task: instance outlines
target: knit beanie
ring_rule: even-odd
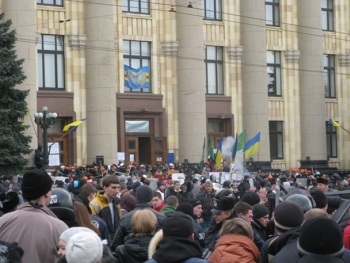
[[[297,245],[300,253],[306,255],[314,254],[332,256],[338,256],[342,254],[343,250],[343,242],[342,233],[340,228],[336,222],[331,219],[323,217],[316,217],[305,222],[301,228],[299,237]]]
[[[313,198],[315,202],[315,207],[318,208],[322,208],[320,209],[325,208],[328,203],[328,201],[327,197],[324,193],[324,192],[318,189],[314,189],[310,191],[310,193]]]
[[[88,232],[81,232],[73,235],[69,238],[66,247],[66,259],[68,263],[75,263],[79,262],[90,263],[95,263],[100,262],[103,255],[103,246],[102,242],[99,237],[96,233]]]
[[[153,198],[153,194],[152,190],[149,186],[145,185],[142,185],[137,188],[136,195],[137,203],[146,203],[151,202],[151,201]]]
[[[0,262],[9,263],[22,263],[22,257],[24,253],[24,250],[15,243],[9,243],[2,241],[0,241]]]
[[[312,205],[311,202],[308,197],[305,196],[301,194],[294,194],[290,196],[285,200],[289,201],[293,201],[300,205],[304,213],[309,210],[312,209]]]
[[[284,230],[289,230],[293,228],[301,225],[304,221],[304,214],[301,207],[296,203],[292,201],[284,201],[280,203],[279,203],[275,209],[274,212],[274,220],[276,227],[277,227]]]
[[[50,191],[52,186],[53,182],[51,178],[44,170],[38,169],[33,169],[24,173],[22,181],[22,186],[21,188],[23,197],[28,201],[36,200],[37,199],[45,194]]]
[[[91,230],[91,229],[84,227],[72,227],[67,229],[60,235],[59,240],[61,240],[66,243],[67,243],[70,237],[78,233],[85,232],[96,233]]]
[[[193,207],[190,203],[186,202],[181,202],[183,203],[180,203],[176,209],[176,211],[178,211],[183,212],[183,213],[192,217],[194,216]]]
[[[264,216],[269,215],[269,211],[265,205],[259,204],[255,204],[253,207],[253,219],[258,219],[264,217]]]
[[[164,237],[179,237],[186,238],[190,237],[193,232],[193,222],[191,218],[187,215],[182,212],[178,211],[171,213],[164,219],[162,227]]]

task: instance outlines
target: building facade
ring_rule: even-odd
[[[348,110],[350,73],[350,2],[343,0],[205,0],[198,1],[176,0],[154,1],[150,0],[0,0],[0,11],[13,21],[12,28],[17,31],[17,56],[26,60],[23,67],[27,80],[18,88],[31,90],[28,98],[29,114],[24,123],[29,124],[28,134],[33,136],[33,151],[41,141],[41,130],[33,123],[34,113],[48,105],[49,111],[58,113],[58,120],[49,130],[48,140],[55,143],[55,165],[90,164],[98,157],[108,164],[121,160],[155,164],[168,161],[196,163],[201,160],[203,143],[213,137],[216,145],[218,139],[235,135],[246,129],[247,138],[261,132],[260,153],[253,156],[255,162],[267,163],[277,169],[286,169],[319,162],[340,169],[350,169],[350,136],[345,127],[350,127]],[[75,132],[62,133],[62,129],[67,123],[87,118]],[[330,117],[346,129],[328,125]]]

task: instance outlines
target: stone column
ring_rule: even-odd
[[[89,139],[87,147],[87,162],[92,163],[97,155],[104,155],[104,162],[108,164],[116,162],[117,154],[117,125],[116,102],[116,64],[115,29],[114,19],[115,13],[115,8],[112,8],[116,2],[112,0],[94,0],[84,3],[85,11],[86,45],[86,110],[88,119],[87,123],[87,135]]]
[[[301,159],[306,160],[307,155],[312,160],[327,160],[327,154],[325,120],[325,95],[323,69],[323,42],[321,26],[321,8],[319,0],[298,0],[297,4],[298,10],[298,28],[299,48],[301,51],[299,68],[300,70],[300,81],[299,85],[300,95],[300,109],[301,153]]]
[[[201,1],[192,2],[193,8],[187,8],[188,0],[176,0],[176,7],[177,33],[179,42],[178,49],[178,61],[177,65],[178,75],[178,102],[179,136],[179,161],[186,159],[190,162],[200,162],[203,145],[203,139],[207,136],[206,125],[206,109],[205,94],[206,90],[205,85],[206,74],[204,61],[205,57],[205,48],[203,36],[203,14]]]
[[[247,132],[247,137],[250,137],[259,132],[261,133],[259,157],[258,161],[270,161],[269,128],[268,101],[267,79],[266,64],[266,43],[265,20],[265,1],[261,0],[245,0],[240,2],[241,20],[241,36],[243,49],[242,64],[242,96],[243,120],[237,120],[243,122],[243,127]]]

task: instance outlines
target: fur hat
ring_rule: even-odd
[[[194,216],[193,206],[189,203],[187,202],[184,202],[180,203],[176,209],[176,211],[178,211],[183,212],[183,213],[192,217]]]
[[[51,190],[51,188],[53,184],[53,182],[51,178],[44,170],[38,169],[33,169],[24,173],[22,181],[22,188],[21,186],[23,198],[27,200],[28,201],[35,200],[42,196]]]
[[[73,263],[80,262],[84,261],[84,263],[95,263],[100,262],[103,255],[103,245],[101,240],[97,234],[92,232],[80,232],[71,236],[68,240],[66,247],[66,258],[68,263]]]
[[[137,188],[136,195],[137,203],[146,203],[151,202],[151,201],[153,198],[153,194],[152,190],[149,186],[145,185],[142,185]]]
[[[231,197],[225,196],[223,196],[218,199],[217,198],[217,202],[216,206],[214,206],[212,210],[211,210],[213,214],[219,213],[222,211],[228,211],[233,209],[234,208],[235,200]]]
[[[0,241],[0,262],[19,263],[23,262],[22,261],[22,257],[24,253],[23,249],[16,244],[18,243],[9,243],[2,241]]]
[[[328,185],[328,179],[327,178],[319,177],[316,179],[317,184],[318,183]]]
[[[274,220],[276,227],[277,227],[284,230],[289,230],[293,228],[301,225],[304,221],[304,214],[301,207],[296,203],[292,201],[284,201],[280,203],[279,203],[275,209],[274,212]]]
[[[202,205],[202,202],[198,199],[189,199],[188,202],[193,206],[191,207],[195,207],[199,205]]]
[[[312,205],[311,202],[308,197],[305,196],[301,194],[294,194],[290,196],[285,200],[289,201],[293,201],[297,203],[302,209],[304,213],[309,210],[312,209]]]
[[[335,256],[341,255],[343,251],[343,242],[342,233],[340,228],[336,222],[331,219],[323,217],[316,217],[305,222],[301,228],[299,237],[298,242],[298,249],[301,254],[308,255],[313,254]]]
[[[193,232],[193,222],[191,218],[187,215],[182,212],[178,211],[171,213],[167,216],[163,222],[162,228],[164,236],[165,237],[181,237],[186,238],[190,237]]]
[[[315,207],[317,208],[321,208],[321,209],[325,207],[328,203],[328,201],[327,197],[324,193],[324,192],[319,189],[314,189],[310,191],[310,193],[313,198],[315,202]]]
[[[253,219],[258,219],[264,217],[264,216],[269,215],[269,211],[265,205],[259,204],[255,204],[253,207]]]

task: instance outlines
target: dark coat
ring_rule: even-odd
[[[139,234],[137,235],[132,234],[128,236],[127,236],[123,245],[119,245],[116,249],[114,253],[114,254],[117,259],[117,263],[131,262],[136,263],[142,263],[148,260],[148,247],[152,236]]]
[[[124,244],[124,238],[130,234],[132,233],[131,226],[131,218],[134,213],[139,210],[148,209],[154,213],[157,219],[157,225],[156,230],[157,230],[161,229],[163,222],[165,218],[165,215],[154,210],[151,207],[148,203],[139,203],[135,205],[135,209],[124,215],[124,217],[120,220],[118,229],[117,230],[112,241],[111,248],[112,251],[115,251],[116,247],[122,244]]]
[[[202,202],[202,210],[203,208],[202,216],[204,220],[210,220],[211,216],[211,211],[214,206],[214,200],[216,192],[217,191],[213,188],[212,192],[210,193],[206,192],[208,191],[203,191],[198,193],[197,198],[198,199]]]

